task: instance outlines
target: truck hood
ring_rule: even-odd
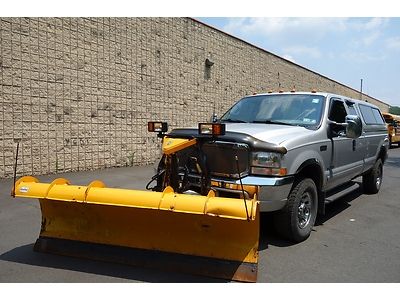
[[[272,143],[280,145],[287,140],[304,135],[312,134],[312,131],[303,127],[297,126],[293,126],[273,124],[266,124],[244,123],[226,123],[226,131],[237,132],[247,134],[253,136],[253,137],[265,142]]]

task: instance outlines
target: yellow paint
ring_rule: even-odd
[[[196,144],[196,139],[184,139],[174,138],[164,137],[162,146],[163,152],[163,153],[168,155],[179,151]]]
[[[17,181],[15,187],[15,195],[19,197],[39,198],[42,212],[42,227],[41,236],[145,249],[231,260],[242,262],[257,263],[258,257],[259,223],[259,202],[255,199],[245,201],[251,218],[247,220],[244,199],[239,199],[216,197],[212,191],[206,196],[179,194],[175,193],[171,187],[167,187],[163,192],[154,192],[135,190],[107,188],[99,181],[92,182],[89,186],[80,186],[70,185],[66,179],[57,179],[51,183],[41,183],[34,177],[26,176]]]
[[[385,120],[388,133],[390,141],[393,143],[396,143],[400,142],[400,116],[388,113],[382,113],[382,117],[383,116]],[[397,123],[397,127],[393,126],[393,122],[395,122]]]

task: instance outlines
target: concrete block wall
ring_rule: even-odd
[[[295,86],[297,90],[309,91],[313,88],[359,98],[357,91],[191,19],[183,18],[0,18],[0,178],[12,176],[16,143],[20,141],[18,175],[54,173],[153,163],[159,156],[159,142],[155,135],[147,133],[147,121],[152,120],[168,121],[170,128],[195,125],[201,121],[208,121],[214,108],[219,116],[242,96],[256,92],[265,92],[271,89],[289,90]],[[383,111],[388,111],[388,105],[364,94],[363,99],[379,105]],[[215,64],[208,69],[205,64],[207,58]]]

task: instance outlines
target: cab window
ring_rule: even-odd
[[[380,125],[384,124],[384,121],[378,109],[366,105],[360,104],[359,105],[359,106],[362,116],[364,120],[367,125]]]

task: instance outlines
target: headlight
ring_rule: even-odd
[[[252,153],[252,159],[251,166],[267,167],[278,168],[280,167],[281,159],[281,154],[277,153],[269,152],[254,152],[256,153]]]
[[[287,172],[286,168],[281,168],[282,154],[278,153],[270,152],[252,152],[251,167],[251,174],[263,175],[286,176]]]

